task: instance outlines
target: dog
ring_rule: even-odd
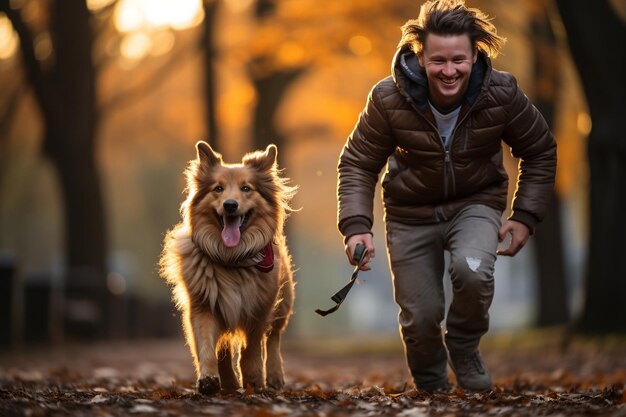
[[[166,233],[159,263],[161,276],[171,285],[174,300],[181,313],[185,337],[193,357],[197,378],[197,392],[206,395],[252,388],[257,392],[267,389],[280,390],[284,385],[283,362],[280,349],[280,339],[291,315],[294,299],[294,285],[292,260],[287,247],[283,226],[287,215],[293,211],[288,204],[298,188],[288,185],[289,179],[280,176],[277,164],[277,147],[272,144],[263,151],[247,153],[239,164],[228,164],[203,140],[196,144],[197,158],[189,162],[186,172],[186,198],[180,209],[182,221]]]

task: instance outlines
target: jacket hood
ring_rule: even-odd
[[[417,56],[408,44],[397,50],[392,61],[392,76],[394,81],[401,93],[411,101],[414,101],[420,108],[428,106],[428,82],[424,68],[420,66]],[[491,64],[490,60],[483,52],[479,51],[477,61],[473,66],[470,76],[468,91],[464,99],[470,106],[474,103],[480,94],[481,90],[486,89],[488,77],[491,72]]]

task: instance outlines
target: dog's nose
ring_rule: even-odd
[[[230,214],[234,213],[237,209],[238,208],[238,204],[237,201],[231,199],[224,201],[223,206],[225,211]]]

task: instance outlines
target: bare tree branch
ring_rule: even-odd
[[[95,13],[92,12],[92,21],[94,21],[93,28],[94,39],[97,40],[105,36],[107,29],[111,28],[111,23],[114,10],[119,1],[116,0],[100,9]],[[106,53],[96,59],[94,57],[94,66],[96,70],[96,73],[100,73],[105,65],[113,61],[109,55]]]
[[[24,83],[20,81],[17,86],[11,94],[5,107],[3,114],[0,115],[0,151],[4,148],[9,137],[9,132],[15,119],[15,115],[19,106],[20,100],[25,92],[27,91],[27,87]]]
[[[99,9],[96,14],[92,12],[92,16],[101,20],[98,25],[94,25],[93,33],[95,38],[100,36],[107,28],[111,20],[114,10],[117,5],[119,1],[117,0]]]
[[[101,105],[99,112],[103,117],[111,110],[115,108],[130,104],[135,100],[146,95],[152,89],[157,85],[162,82],[162,79],[167,77],[184,57],[186,55],[198,51],[198,42],[191,42],[184,47],[179,48],[167,61],[158,68],[140,85],[118,94]]]
[[[0,0],[0,11],[4,12],[12,23],[14,29],[18,35],[20,42],[20,50],[25,70],[40,104],[43,108],[49,104],[48,93],[45,81],[46,75],[42,69],[35,55],[33,35],[22,18],[19,10],[13,9],[10,5],[10,0]]]

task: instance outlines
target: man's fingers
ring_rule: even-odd
[[[517,252],[520,249],[516,249],[513,245],[510,245],[509,248],[508,248],[504,250],[499,250],[495,253],[497,253],[497,255],[508,256],[514,256]]]
[[[508,249],[496,251],[497,255],[510,256],[514,256],[520,251],[523,246],[525,242],[520,241],[520,240],[515,238],[515,235],[513,235],[509,246]]]
[[[509,220],[501,227],[498,233],[499,242],[501,242],[505,239],[507,234],[511,235],[510,242],[508,248],[496,252],[497,255],[510,256],[514,256],[522,249],[529,239],[529,230],[527,226],[515,221]]]
[[[505,239],[507,234],[512,232],[512,231],[508,224],[506,224],[502,227],[501,227],[498,233],[498,238],[499,242],[501,242]]]
[[[356,248],[359,244],[364,246],[366,250],[362,264],[361,270],[369,270],[370,268],[366,265],[369,261],[375,257],[375,251],[371,234],[362,234],[360,235],[354,235],[350,237],[347,241],[345,245],[345,252],[350,264],[353,265],[357,265],[358,261],[354,259],[354,252]]]
[[[346,245],[345,250],[345,252],[350,264],[354,265],[355,264],[352,256],[352,252],[350,246],[348,245]]]
[[[496,253],[497,255],[508,256],[513,256],[512,247],[513,249],[513,244],[512,239],[507,248],[501,250],[497,250]]]

